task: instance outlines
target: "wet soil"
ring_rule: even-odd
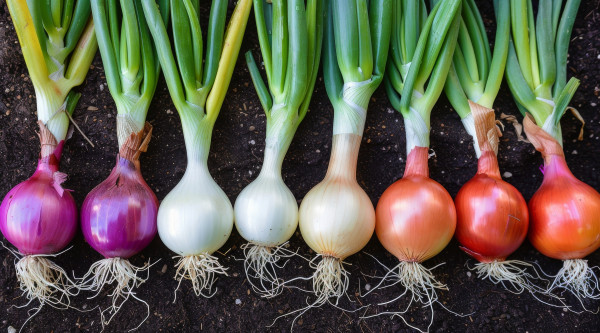
[[[156,237],[149,247],[131,260],[136,265],[160,259],[150,270],[150,279],[137,290],[137,296],[149,303],[150,315],[139,332],[242,331],[289,331],[292,318],[283,318],[271,325],[275,317],[306,305],[307,295],[292,288],[273,300],[262,299],[252,292],[244,277],[240,246],[245,242],[234,229],[229,240],[217,255],[230,274],[216,281],[217,292],[212,299],[197,298],[188,282],[182,285],[177,300],[173,303],[173,291],[176,286],[173,254]],[[432,332],[449,332],[596,332],[600,330],[600,316],[586,313],[576,314],[541,304],[529,294],[513,294],[487,281],[480,280],[465,267],[475,263],[458,248],[454,239],[442,253],[425,263],[428,268],[444,263],[433,271],[450,289],[439,293],[439,301],[450,310],[467,315],[457,316],[436,305]],[[259,55],[254,21],[251,17],[228,95],[214,129],[209,164],[212,175],[233,202],[241,190],[255,178],[261,166],[264,143],[265,119],[243,59],[243,52],[250,50]],[[35,110],[35,96],[4,1],[0,9],[0,195],[30,176],[35,168],[39,150]],[[570,51],[568,73],[581,79],[581,85],[572,102],[586,121],[584,141],[577,141],[580,123],[568,113],[563,119],[564,147],[568,163],[576,177],[600,190],[600,113],[597,106],[600,101],[600,13],[597,1],[583,1],[575,24]],[[61,169],[70,176],[64,185],[71,190],[79,206],[90,190],[109,175],[117,154],[116,110],[106,85],[102,64],[98,54],[84,84],[77,89],[83,94],[74,114],[75,120],[94,144],[94,149],[76,131],[64,147]],[[383,90],[379,88],[371,102],[358,163],[358,180],[375,205],[383,190],[402,175],[406,155],[402,116],[392,109]],[[319,77],[308,115],[300,126],[283,165],[284,180],[299,200],[325,176],[330,153],[333,111]],[[143,175],[160,200],[178,183],[186,168],[185,148],[178,115],[161,79],[148,118],[155,128],[149,150],[141,158]],[[470,138],[443,96],[433,111],[431,139],[432,156],[429,161],[431,177],[441,183],[453,196],[476,172],[476,159]],[[294,323],[295,331],[351,332],[409,331],[401,319],[388,316],[359,320],[364,311],[349,314],[327,305],[320,309],[307,312]],[[530,144],[519,141],[508,123],[500,144],[499,163],[506,180],[515,185],[528,200],[541,184],[540,157]],[[372,254],[388,267],[398,262],[373,238],[364,251],[347,259],[350,276],[349,298],[341,301],[342,308],[356,309],[365,304],[376,304],[398,296],[402,289],[394,287],[374,293],[365,299],[358,297],[374,280],[362,274],[382,274],[383,270],[367,253]],[[26,303],[20,296],[11,252],[0,248],[0,331],[10,331],[10,327],[20,328],[28,316],[27,310],[13,307]],[[23,332],[99,332],[99,312],[59,311],[46,306],[24,326]],[[100,257],[78,234],[71,249],[56,259],[58,264],[80,276]],[[146,317],[146,307],[138,302],[129,302],[105,330],[109,332],[122,332],[134,327]],[[536,262],[548,272],[557,272],[562,263],[542,256],[527,241],[511,258]],[[505,85],[496,102],[496,112],[521,117]],[[284,269],[284,277],[308,276],[312,273],[306,262],[293,259]],[[404,315],[407,321],[425,328],[430,315],[428,308],[417,308]],[[110,299],[102,295],[94,299],[75,297],[75,305],[89,309],[97,305],[107,306]],[[297,232],[290,242],[290,248],[309,258],[314,256]],[[374,307],[367,313],[398,310],[408,302],[403,300],[386,307]],[[493,29],[493,12],[490,4],[480,2],[487,24]],[[600,264],[599,251],[588,257],[591,266]]]

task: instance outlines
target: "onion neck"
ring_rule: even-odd
[[[42,122],[52,134],[57,141],[65,140],[68,131],[69,123],[69,119],[65,110],[65,101],[68,92],[64,92],[59,88],[52,84],[47,86],[34,86],[36,97],[38,120]]]
[[[271,111],[267,121],[265,148],[263,164],[261,169],[260,176],[273,176],[281,178],[281,172],[283,161],[288,150],[298,125],[299,118],[296,110],[292,110],[276,109],[280,104],[276,104]]]
[[[119,178],[124,177],[128,179],[136,179],[141,176],[141,171],[139,161],[134,162],[127,159],[119,155],[117,155],[116,165],[114,169],[114,172],[119,175]]]
[[[205,166],[207,170],[207,162],[210,150],[211,139],[214,122],[212,120],[200,113],[188,112],[180,112],[182,126],[188,163],[188,169],[190,166],[199,167]]]
[[[576,178],[569,169],[564,156],[565,155],[549,154],[544,156],[544,182],[550,180],[558,178]]]
[[[428,152],[429,148],[416,146],[409,153],[407,159],[406,166],[404,174],[404,178],[412,176],[429,177],[428,162]]]
[[[355,134],[346,133],[344,134],[337,134],[333,136],[332,150],[328,168],[325,178],[340,178],[349,179],[356,182],[356,174],[358,155],[362,137]]]
[[[494,152],[489,150],[485,150],[481,152],[481,155],[478,160],[478,169],[477,174],[484,174],[492,178],[501,179],[498,162],[497,158]]]

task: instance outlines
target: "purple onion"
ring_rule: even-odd
[[[81,213],[82,231],[87,242],[98,252],[106,258],[128,258],[138,253],[148,245],[157,233],[157,226],[156,222],[158,206],[158,201],[155,195],[143,179],[140,171],[139,164],[122,157],[118,156],[116,165],[107,179],[93,189],[87,196],[83,204]]]
[[[19,184],[9,191],[0,205],[0,229],[7,240],[19,250],[21,254],[28,255],[50,254],[58,252],[68,245],[73,238],[77,229],[77,208],[73,198],[69,192],[64,190],[60,185],[66,178],[65,174],[58,171],[60,158],[64,141],[61,141],[53,152],[47,156],[39,159],[37,168],[33,175],[27,180]]]

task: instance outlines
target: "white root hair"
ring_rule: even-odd
[[[107,258],[94,263],[83,277],[78,279],[78,287],[80,290],[96,292],[97,293],[87,299],[95,298],[101,293],[105,286],[115,284],[114,289],[107,295],[112,298],[111,306],[100,311],[102,327],[107,326],[130,297],[144,304],[147,309],[147,315],[137,326],[129,331],[138,329],[147,319],[150,313],[149,305],[143,300],[136,296],[134,290],[148,280],[150,267],[154,265],[147,262],[141,267],[134,266],[127,259],[117,258]],[[144,270],[147,274],[146,278],[142,278],[137,275]]]
[[[279,295],[283,292],[283,288],[286,283],[284,280],[278,277],[277,270],[284,268],[290,258],[297,256],[304,258],[295,251],[291,251],[287,249],[288,241],[280,245],[271,247],[264,246],[249,242],[240,247],[244,253],[244,268],[246,277],[254,292],[265,298],[272,298]],[[286,259],[281,263],[279,262],[283,259]]]
[[[439,304],[449,312],[459,316],[466,316],[451,311],[439,302],[436,290],[448,290],[447,286],[436,279],[431,271],[443,264],[443,263],[428,269],[418,262],[401,261],[391,269],[384,265],[369,253],[368,255],[385,268],[386,273],[375,287],[371,288],[368,292],[361,296],[366,296],[376,290],[380,290],[400,284],[406,289],[398,296],[388,301],[377,304],[380,305],[386,305],[394,302],[405,296],[410,296],[410,301],[403,310],[397,311],[388,311],[366,316],[362,316],[361,319],[373,318],[384,315],[391,315],[391,317],[398,317],[408,326],[420,332],[429,332],[433,323],[434,315],[434,311],[433,307],[434,303]],[[411,307],[414,302],[422,304],[430,309],[431,318],[425,331],[411,324],[404,318],[404,314],[410,311]]]
[[[343,260],[332,256],[319,254],[309,262],[310,268],[315,270],[311,277],[298,277],[284,283],[286,284],[298,280],[312,280],[313,290],[305,292],[313,294],[318,298],[312,302],[306,301],[307,306],[279,316],[267,327],[272,327],[278,319],[292,315],[297,313],[292,322],[291,328],[292,332],[294,324],[298,318],[311,309],[318,308],[327,303],[336,308],[345,312],[356,312],[364,307],[352,311],[339,307],[338,304],[341,297],[345,295],[351,301],[347,293],[350,281],[349,277],[350,273],[345,269]],[[330,298],[335,298],[335,302],[331,302]],[[296,288],[302,290],[301,288]]]
[[[527,290],[535,299],[544,304],[555,307],[566,307],[563,299],[553,293],[547,287],[548,281],[546,273],[540,274],[531,263],[517,260],[493,260],[495,261],[483,263],[479,262],[473,267],[467,267],[476,272],[478,278],[490,280],[492,283],[501,285],[506,290],[515,294],[520,294]],[[543,296],[559,302],[561,304],[554,304],[540,298],[539,296]],[[541,286],[537,284],[538,281],[547,285]],[[527,271],[532,269],[533,273]]]
[[[191,280],[194,292],[195,292],[196,296],[202,296],[206,298],[211,298],[217,292],[216,288],[213,292],[213,286],[218,274],[227,276],[226,268],[221,265],[216,257],[206,253],[202,254],[185,256],[175,256],[174,259],[179,259],[175,266],[177,268],[175,276],[175,279],[179,281],[174,293],[175,297],[173,301],[175,304],[177,292],[183,280]]]
[[[66,309],[70,307],[70,296],[77,296],[77,292],[73,292],[74,286],[74,282],[68,278],[68,276],[64,269],[45,257],[37,255],[22,256],[15,264],[16,275],[20,284],[20,289],[29,302],[37,300],[42,306],[46,304],[58,309]]]
[[[20,332],[29,321],[39,313],[44,305],[48,305],[59,310],[63,310],[71,308],[81,312],[87,312],[71,306],[71,302],[70,297],[75,296],[79,293],[75,283],[68,276],[65,270],[46,257],[57,257],[70,249],[70,247],[56,254],[40,255],[24,255],[7,247],[0,241],[0,245],[10,252],[18,260],[15,260],[15,270],[20,289],[27,300],[26,304],[18,306],[11,306],[19,309],[27,307],[34,301],[39,302],[39,306],[35,306],[28,311],[29,316],[21,327]]]
[[[492,283],[502,285],[506,290],[516,294],[520,294],[526,290],[533,294],[538,293],[543,294],[547,294],[547,289],[534,284],[534,280],[539,280],[546,283],[548,280],[541,276],[532,264],[524,261],[514,260],[493,260],[495,261],[483,263],[481,262],[476,263],[474,267],[467,267],[476,272],[478,278],[483,279],[489,279]],[[528,269],[533,270],[534,274],[528,273]]]
[[[562,290],[570,292],[580,303],[584,310],[593,313],[598,313],[600,308],[594,311],[588,310],[585,306],[584,301],[588,299],[596,300],[600,300],[600,283],[594,269],[598,269],[598,266],[592,267],[589,266],[587,260],[579,259],[569,259],[563,261],[563,266],[555,276],[553,282],[548,288],[548,292],[552,292],[558,290]]]

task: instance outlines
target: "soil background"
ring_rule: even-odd
[[[231,236],[218,255],[230,275],[216,280],[218,291],[212,299],[196,298],[189,283],[183,283],[175,303],[172,295],[176,286],[173,254],[157,238],[131,261],[137,265],[160,259],[150,270],[150,279],[137,290],[137,296],[149,303],[150,315],[139,332],[244,331],[289,331],[293,317],[282,318],[269,327],[277,316],[306,305],[307,295],[297,290],[286,290],[274,300],[262,299],[252,292],[244,277],[239,246],[246,243],[234,229]],[[445,263],[434,270],[436,276],[451,289],[439,293],[440,302],[453,311],[468,315],[456,316],[438,305],[431,331],[438,332],[600,332],[600,316],[588,313],[576,314],[541,304],[529,294],[514,294],[477,277],[465,266],[475,264],[453,240],[442,253],[425,263],[428,268]],[[233,202],[241,190],[255,178],[261,166],[264,146],[265,118],[245,64],[243,53],[251,49],[258,58],[259,52],[255,25],[252,13],[229,91],[214,130],[209,163],[211,174]],[[0,7],[0,194],[4,196],[12,187],[27,179],[35,170],[39,149],[36,120],[35,96],[6,5],[2,0]],[[600,190],[600,113],[597,106],[600,101],[600,20],[599,1],[582,1],[572,37],[568,75],[581,79],[581,85],[571,104],[579,110],[586,121],[584,141],[577,141],[580,123],[568,113],[562,121],[565,153],[570,167],[576,177]],[[80,206],[89,191],[109,175],[117,155],[116,109],[107,87],[100,57],[98,53],[86,81],[77,89],[83,94],[73,118],[96,146],[91,147],[77,131],[64,147],[61,169],[70,176],[66,184]],[[358,163],[358,180],[375,205],[383,191],[403,174],[405,159],[405,134],[401,115],[394,111],[381,87],[374,95],[370,106]],[[320,76],[317,82],[309,113],[299,128],[283,165],[283,177],[298,201],[325,176],[331,145],[333,111]],[[186,157],[180,121],[164,82],[161,78],[147,119],[155,127],[148,151],[141,158],[143,176],[160,200],[177,184],[186,169]],[[432,115],[430,175],[455,196],[461,186],[475,174],[477,164],[471,141],[457,115],[442,95]],[[512,126],[508,123],[500,144],[499,160],[501,172],[513,175],[504,179],[517,187],[528,201],[542,182],[541,157],[530,144],[518,141]],[[327,305],[300,316],[294,326],[294,331],[353,332],[410,331],[400,318],[385,316],[361,321],[362,312],[348,313]],[[393,266],[398,262],[373,238],[363,251],[347,259],[351,278],[348,299],[342,299],[340,306],[353,310],[364,304],[376,304],[398,296],[401,288],[388,288],[364,298],[357,297],[367,283],[374,284],[375,280],[363,275],[383,274],[382,267],[364,253],[371,253],[387,266]],[[26,303],[19,290],[13,263],[15,259],[6,249],[0,248],[0,331],[6,332],[10,326],[19,329],[28,317],[27,310],[12,307]],[[59,311],[46,306],[24,326],[23,332],[100,332],[99,312]],[[80,277],[101,256],[90,248],[78,233],[71,249],[54,260],[61,266]],[[146,315],[146,306],[134,301],[124,306],[105,332],[123,332],[138,325]],[[562,262],[544,257],[526,241],[512,258],[539,263],[547,272],[558,272]],[[521,117],[505,84],[495,104],[497,112]],[[310,276],[311,270],[303,260],[292,260],[283,271],[283,277]],[[81,296],[75,298],[74,305],[89,309],[110,304],[105,293],[94,299]],[[430,314],[428,308],[416,308],[404,316],[409,321],[425,329]],[[495,29],[491,2],[478,1],[492,40]],[[289,245],[305,257],[314,257],[297,230]],[[407,304],[404,300],[388,306],[372,307],[368,314],[398,310]],[[600,264],[600,250],[588,257],[591,266]],[[202,15],[205,26],[209,15],[205,4]],[[587,305],[597,308],[597,301]]]

